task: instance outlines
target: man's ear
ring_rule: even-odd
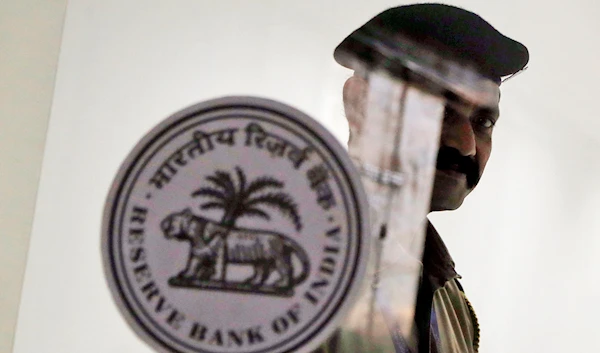
[[[360,129],[364,117],[368,84],[366,80],[357,75],[353,75],[352,77],[348,78],[343,87],[343,100],[346,117],[350,126],[351,133]]]
[[[356,75],[354,75],[348,78],[343,87],[343,99],[345,104],[352,102],[360,102],[366,97],[367,85],[368,85],[366,80]]]

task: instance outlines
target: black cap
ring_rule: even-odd
[[[415,4],[392,8],[385,11],[376,16],[351,34],[335,49],[334,56],[337,62],[344,66],[349,67],[346,54],[350,52],[360,57],[369,55],[366,51],[373,50],[361,40],[366,34],[384,37],[388,40],[393,40],[394,34],[400,34],[417,41],[430,44],[434,42],[452,57],[474,64],[481,74],[499,83],[502,77],[517,73],[525,67],[529,59],[528,49],[522,44],[502,34],[478,15],[466,10],[453,6],[441,4]]]

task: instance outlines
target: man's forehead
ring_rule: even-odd
[[[483,104],[482,106],[485,107],[498,110],[498,107],[500,102],[501,94],[499,86],[494,86],[492,93],[487,96],[486,100],[487,104]]]
[[[485,89],[475,94],[469,94],[474,99],[468,102],[461,99],[461,97],[451,92],[447,92],[446,96],[447,104],[460,105],[471,110],[477,109],[480,110],[485,110],[496,114],[499,110],[499,104],[501,96],[500,86],[492,81],[488,81]],[[365,99],[370,91],[368,87],[369,83],[369,72],[363,71],[354,71],[353,76],[355,82],[359,82],[362,87],[359,94],[354,96],[354,98]]]
[[[499,116],[499,107],[500,95],[498,90],[498,95],[485,95],[486,99],[482,100],[477,103],[465,101],[460,99],[455,96],[451,98],[446,97],[446,107],[450,107],[455,112],[465,116],[470,116],[476,114],[483,114],[491,116]]]

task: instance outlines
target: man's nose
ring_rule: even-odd
[[[441,138],[441,145],[454,148],[460,152],[464,156],[474,156],[476,153],[476,145],[475,134],[472,125],[468,118],[454,116],[449,119],[445,119],[443,124]]]

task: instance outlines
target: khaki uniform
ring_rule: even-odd
[[[401,343],[396,346],[396,353],[478,353],[479,339],[479,329],[478,322],[473,309],[466,297],[458,280],[460,276],[456,273],[453,262],[444,243],[433,226],[429,222],[423,257],[423,271],[417,301],[415,317],[415,323],[419,344],[418,352],[414,352]],[[349,339],[338,332],[331,337],[324,345],[313,353],[342,353],[358,352],[353,347],[356,337]]]

